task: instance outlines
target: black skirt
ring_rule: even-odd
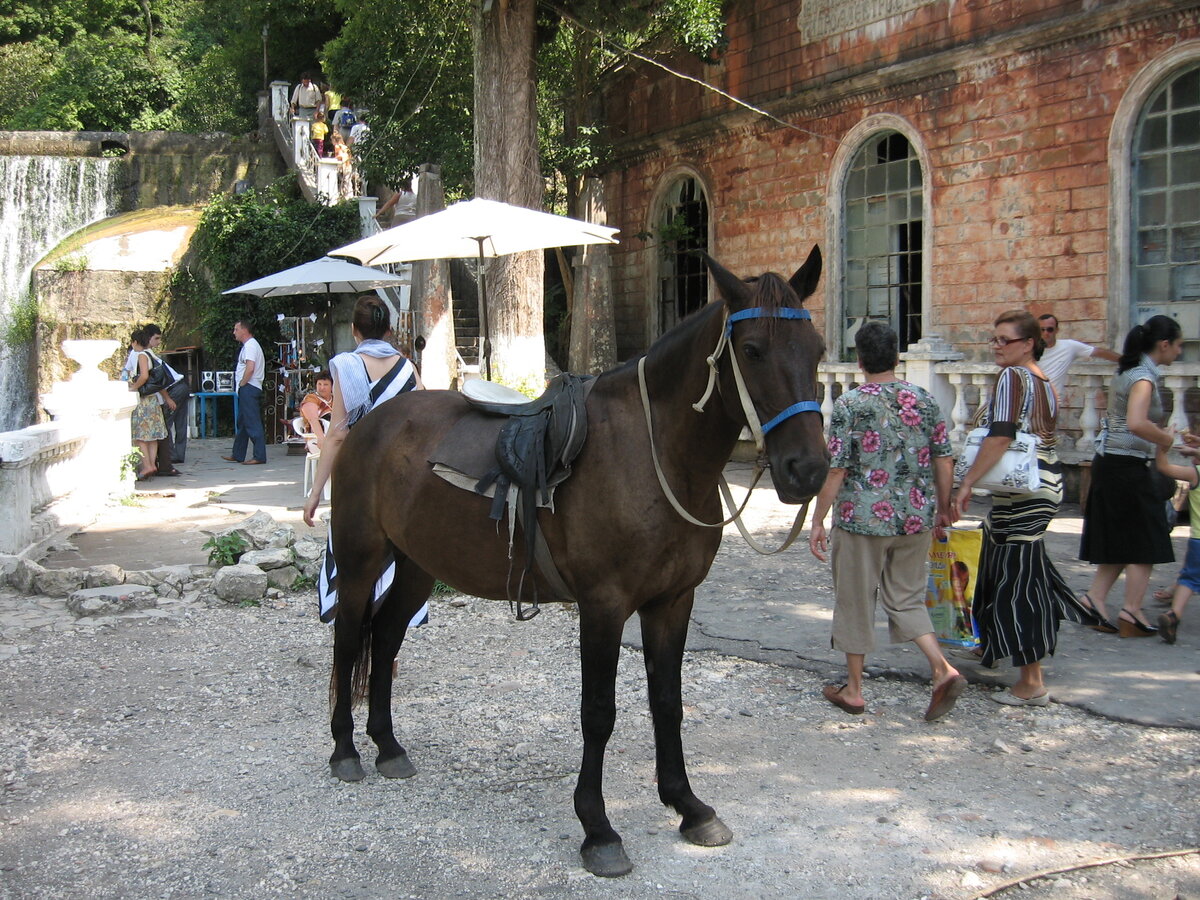
[[[1090,484],[1080,546],[1080,558],[1093,564],[1125,565],[1130,564],[1158,564],[1174,562],[1165,502],[1155,499],[1147,460],[1137,457],[1113,455],[1098,455],[1093,458]]]

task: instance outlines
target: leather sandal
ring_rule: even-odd
[[[1163,641],[1168,644],[1174,644],[1176,641],[1179,618],[1173,610],[1169,610],[1158,617],[1158,632]]]

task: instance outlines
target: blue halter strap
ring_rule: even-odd
[[[754,307],[731,313],[728,317],[726,325],[726,338],[730,339],[734,323],[740,321],[761,318],[773,318],[797,320],[811,320],[811,315],[807,309],[786,308],[767,309],[762,307]],[[804,412],[820,412],[820,404],[813,400],[794,403],[760,426],[764,436],[777,426],[794,415]]]

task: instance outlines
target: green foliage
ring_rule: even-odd
[[[89,267],[90,261],[86,252],[78,252],[59,257],[53,262],[52,267],[55,272],[61,273],[86,271]]]
[[[142,456],[140,449],[136,447],[132,447],[120,460],[120,481],[123,482],[134,476],[140,467]]]
[[[315,580],[309,576],[300,574],[291,585],[291,592],[296,593],[313,589],[316,585]]]
[[[295,297],[256,298],[245,295],[222,296],[221,291],[313,259],[357,239],[360,228],[356,203],[346,203],[333,207],[307,203],[297,192],[293,178],[284,178],[267,189],[215,197],[204,210],[191,243],[201,265],[195,269],[177,270],[169,286],[173,301],[191,303],[198,310],[205,348],[214,358],[234,359],[237,349],[232,334],[232,324],[240,318],[249,322],[261,344],[278,337],[277,313],[292,314],[296,301]]]
[[[236,533],[230,533],[212,536],[201,548],[208,551],[208,559],[210,565],[222,567],[236,564],[242,555],[249,549],[249,545],[241,535]]]
[[[456,596],[459,592],[440,580],[435,580],[430,596],[439,597]]]
[[[43,311],[33,293],[26,292],[12,305],[4,319],[0,336],[0,341],[6,346],[16,349],[30,346],[36,337],[38,321],[43,318]]]
[[[371,112],[371,140],[359,158],[368,179],[398,187],[424,163],[440,164],[447,193],[470,194],[473,181],[472,73],[473,69],[469,4],[463,0],[448,0],[435,4],[405,0],[362,3],[357,0],[337,0],[347,20],[339,35],[324,46],[323,58],[326,72],[337,90]]]

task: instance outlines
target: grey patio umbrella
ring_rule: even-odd
[[[477,198],[454,204],[442,211],[426,215],[332,251],[336,255],[353,257],[366,264],[380,264],[429,259],[474,258],[478,260],[481,317],[483,321],[483,348],[486,377],[490,380],[490,331],[483,260],[518,252],[558,247],[608,243],[615,244],[618,229],[491,200]]]

